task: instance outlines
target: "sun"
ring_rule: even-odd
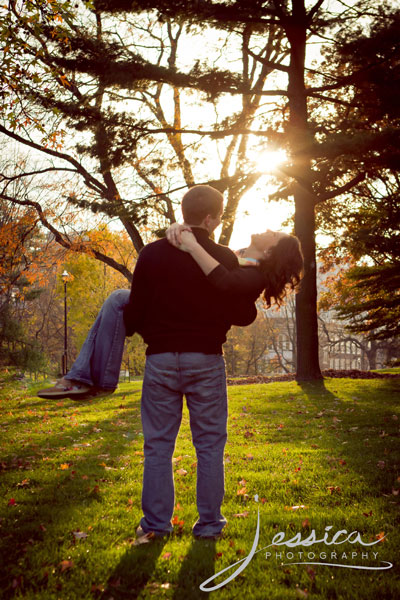
[[[267,150],[257,153],[255,157],[249,157],[252,162],[254,162],[258,171],[264,173],[272,173],[278,167],[288,161],[288,157],[284,149],[280,149],[278,150]]]

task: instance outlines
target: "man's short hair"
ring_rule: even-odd
[[[182,212],[184,220],[186,223],[194,225],[200,225],[205,218],[210,215],[214,218],[221,212],[223,204],[223,195],[216,189],[208,185],[197,185],[188,190],[183,197],[182,202]]]

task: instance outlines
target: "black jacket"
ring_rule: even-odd
[[[222,353],[222,345],[226,340],[226,333],[232,325],[247,325],[254,321],[257,313],[254,303],[259,293],[234,295],[217,289],[206,277],[190,255],[170,245],[166,238],[146,245],[141,251],[134,271],[129,302],[124,309],[124,319],[128,336],[138,331],[148,346],[146,354],[165,352],[200,352],[208,354]],[[217,244],[210,240],[206,230],[199,228],[193,228],[193,232],[197,240],[213,257],[230,270],[238,267],[237,257],[229,248]]]

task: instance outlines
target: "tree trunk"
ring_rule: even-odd
[[[369,366],[369,370],[373,370],[376,369],[377,344],[375,340],[371,340],[370,344],[366,352],[368,358]]]
[[[315,235],[315,204],[312,192],[312,173],[310,161],[304,151],[310,140],[311,134],[308,127],[307,100],[304,78],[307,24],[307,19],[304,1],[296,0],[293,4],[292,17],[286,26],[286,30],[291,49],[288,87],[290,112],[288,133],[291,156],[296,182],[294,188],[295,214],[295,233],[301,241],[304,257],[304,276],[300,292],[296,295],[297,351],[297,380],[322,379],[318,354],[318,338],[316,274]]]

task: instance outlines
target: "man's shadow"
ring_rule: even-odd
[[[106,587],[100,596],[102,600],[108,600],[110,596],[117,600],[128,598],[133,599],[138,597],[153,577],[156,564],[169,538],[161,538],[148,543],[130,547],[125,553],[109,578]],[[199,588],[200,584],[213,575],[215,570],[216,542],[211,540],[194,540],[183,560],[179,573],[177,583],[173,582],[174,592],[172,599],[177,600],[183,600],[204,598],[204,593]]]
[[[152,577],[154,572],[156,563],[165,545],[168,541],[168,537],[161,537],[144,544],[130,546],[122,557],[120,561],[108,579],[107,585],[99,598],[107,600],[111,597],[115,600],[121,600],[127,598],[137,598]]]
[[[199,540],[193,539],[192,543],[183,561],[179,572],[177,586],[172,597],[175,600],[199,599],[200,598],[204,599],[205,593],[199,589],[199,585],[214,575],[215,571],[216,542],[212,540]]]

